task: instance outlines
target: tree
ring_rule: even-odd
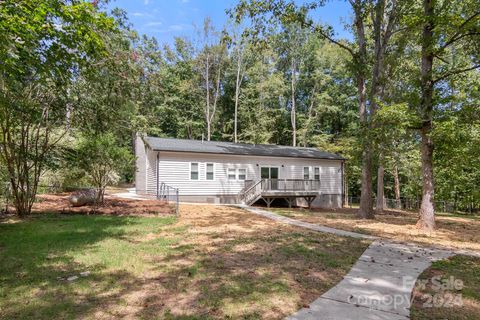
[[[76,166],[86,174],[97,191],[97,199],[98,203],[103,203],[106,187],[119,181],[119,173],[129,167],[133,164],[133,156],[128,148],[120,146],[113,133],[107,133],[98,135],[85,135],[80,138],[76,149],[74,153],[74,157],[70,159],[72,166]]]
[[[210,141],[212,133],[212,123],[216,114],[218,101],[221,94],[221,82],[224,69],[225,52],[226,50],[225,45],[219,38],[218,34],[213,27],[209,18],[205,18],[201,36],[201,47],[197,59],[197,66],[201,75],[202,75],[203,87],[205,91],[205,113],[204,113],[207,130],[207,140]]]
[[[331,28],[325,27],[314,22],[312,18],[308,16],[308,12],[324,5],[323,1],[310,2],[302,6],[297,6],[293,1],[275,0],[251,1],[243,0],[236,7],[236,16],[238,20],[246,16],[250,17],[261,32],[266,15],[271,20],[279,20],[285,25],[299,23],[303,28],[307,28],[317,33],[327,40],[345,50],[352,56],[352,67],[355,72],[357,86],[359,119],[362,130],[362,182],[360,208],[357,215],[362,218],[374,218],[372,198],[372,181],[373,147],[369,142],[370,141],[368,133],[370,129],[371,117],[376,111],[378,102],[381,98],[381,89],[383,84],[385,55],[387,51],[392,34],[398,30],[398,18],[401,8],[396,1],[391,1],[388,6],[385,0],[379,0],[374,2],[362,0],[349,0],[354,13],[353,31],[355,38],[355,45],[334,38]],[[374,46],[372,51],[368,44],[368,35],[372,35]],[[366,30],[371,24],[367,22],[370,17],[373,21],[373,30]],[[367,94],[367,81],[371,82],[370,95]],[[370,69],[369,61],[373,61]]]
[[[420,87],[421,93],[418,111],[421,123],[420,127],[423,188],[420,215],[417,226],[425,230],[435,230],[434,187],[434,177],[433,164],[434,142],[431,134],[433,126],[433,113],[436,105],[435,94],[437,84],[451,77],[457,76],[463,73],[480,68],[478,52],[480,39],[480,12],[476,1],[455,2],[449,6],[442,6],[434,0],[423,0],[421,17],[422,25],[422,31],[420,39],[421,47],[421,80]],[[454,59],[459,49],[471,54],[467,60],[454,63]],[[435,64],[438,59],[440,66],[436,68]]]
[[[240,96],[242,85],[244,81],[246,69],[252,58],[249,40],[246,30],[242,30],[241,25],[236,24],[231,33],[230,40],[232,48],[231,53],[231,57],[235,70],[235,79],[234,108],[234,142],[238,143],[238,119],[240,100]]]
[[[62,138],[68,129],[67,125],[78,109],[70,108],[75,102],[69,93],[69,89],[74,79],[92,69],[98,56],[103,54],[103,40],[100,33],[114,28],[114,21],[98,11],[95,5],[86,2],[47,0],[38,1],[24,0],[22,1],[4,1],[0,7],[0,85],[0,139],[2,143],[0,155],[7,168],[17,214],[22,216],[30,213],[35,198],[40,177],[47,156]]]

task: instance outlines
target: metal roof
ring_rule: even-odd
[[[249,144],[214,141],[206,141],[168,138],[144,137],[145,141],[150,148],[155,151],[187,152],[220,154],[243,155],[258,156],[281,157],[306,158],[318,159],[345,160],[341,155],[325,152],[315,148],[296,147],[276,145],[256,144]]]

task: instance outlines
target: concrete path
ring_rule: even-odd
[[[265,210],[244,206],[240,206],[244,209],[256,214],[281,222],[321,232],[325,232],[343,236],[375,240],[362,255],[342,281],[325,293],[308,307],[302,309],[286,319],[291,320],[311,320],[315,319],[330,320],[406,320],[410,318],[411,294],[417,278],[433,261],[445,259],[455,254],[454,251],[422,247],[418,245],[392,242],[375,237],[312,224],[281,216]]]
[[[430,266],[433,261],[445,259],[453,255],[452,251],[429,249],[414,245],[394,243],[386,241],[378,240],[371,244],[340,283],[325,293],[307,308],[302,309],[286,319],[293,320],[320,319],[363,320],[397,319],[405,320],[410,318],[411,294],[417,278],[426,269]]]

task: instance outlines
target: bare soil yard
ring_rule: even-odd
[[[437,215],[436,219],[437,225],[437,231],[430,233],[426,233],[416,228],[415,224],[418,218],[417,214],[404,211],[388,211],[384,214],[376,216],[375,220],[363,220],[356,217],[356,209],[318,210],[299,209],[271,209],[273,212],[299,220],[340,229],[389,238],[394,240],[415,242],[427,245],[433,245],[480,251],[480,217],[472,216]]]
[[[49,319],[56,318],[111,319],[280,319],[307,305],[342,279],[370,242],[313,232],[276,223],[236,208],[193,205],[181,205],[180,216],[136,216],[37,214],[23,220],[8,218],[0,222],[0,319]],[[144,206],[145,202],[132,200],[131,206]],[[79,277],[71,281],[66,279],[73,276]],[[88,272],[87,276],[80,276],[81,272]]]
[[[124,216],[133,215],[140,216],[163,215],[168,215],[173,213],[173,207],[167,203],[155,200],[135,200],[123,199],[111,196],[107,196],[105,199],[105,203],[96,207],[90,206],[76,207],[72,207],[68,200],[70,193],[64,193],[60,194],[51,194],[38,196],[38,202],[35,203],[33,209],[33,213],[47,213],[70,214],[94,214],[107,215]]]

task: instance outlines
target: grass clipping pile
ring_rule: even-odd
[[[63,193],[61,194],[56,194],[42,195],[38,197],[38,201],[33,206],[33,213],[75,214],[93,214],[102,215],[125,216],[162,216],[174,214],[174,209],[172,205],[162,201],[152,200],[137,200],[123,199],[110,196],[106,196],[104,203],[95,206],[89,205],[78,207],[74,207],[70,204],[69,199],[70,193]]]

